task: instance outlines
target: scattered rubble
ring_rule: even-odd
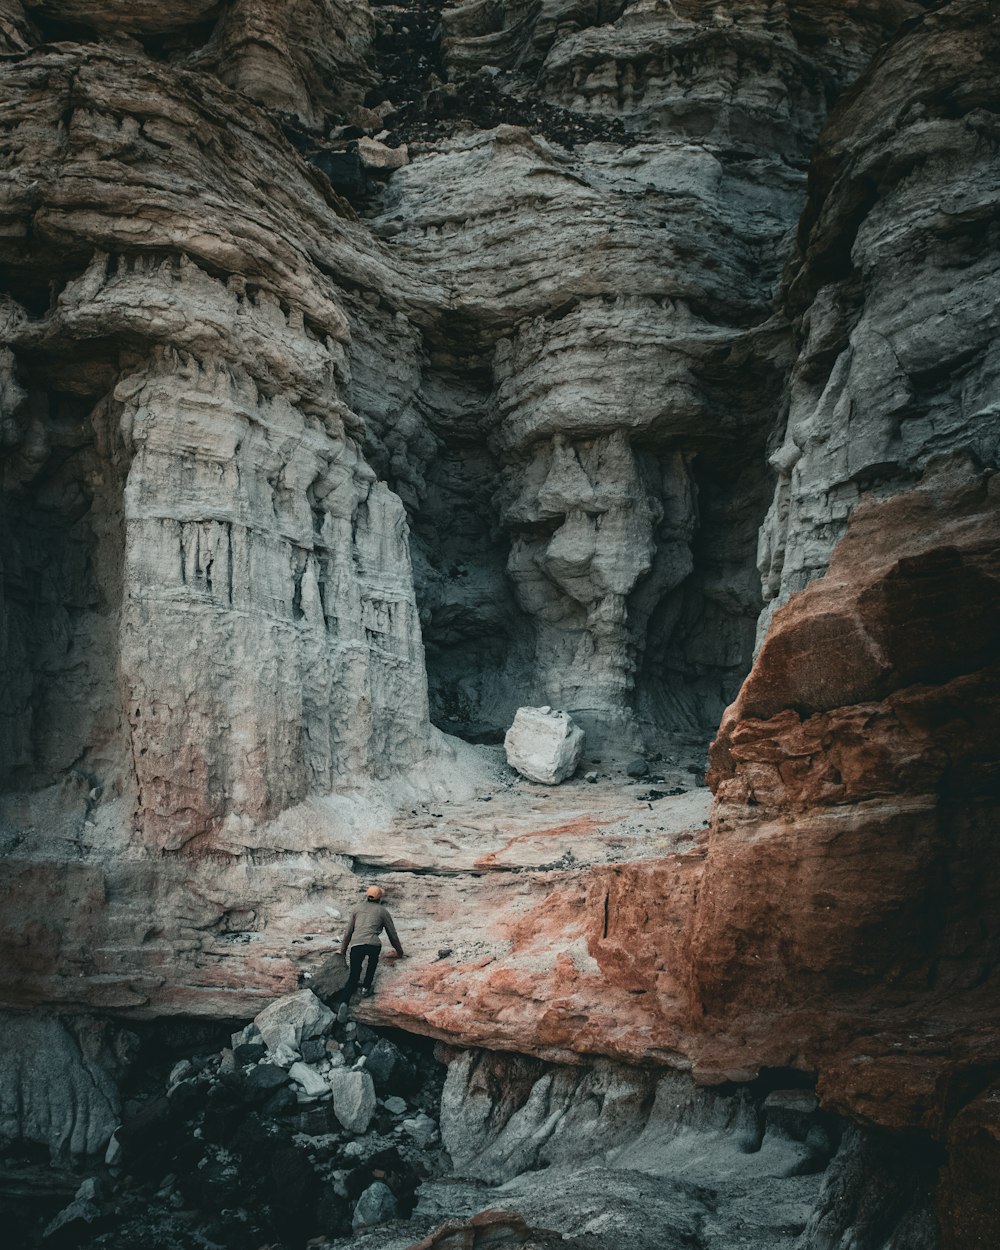
[[[419,1183],[448,1169],[437,1120],[445,1070],[419,1041],[407,1049],[356,1022],[338,1024],[334,1015],[309,989],[280,998],[215,1050],[179,1058],[175,1050],[152,1064],[155,1083],[127,1093],[122,1122],[109,1143],[100,1176],[86,1178],[67,1205],[47,1209],[24,1244],[75,1250],[133,1250],[137,1245],[244,1250],[262,1245],[298,1248],[311,1238],[350,1238],[354,1231],[412,1214]],[[152,1029],[146,1047],[159,1052],[159,1040]]]

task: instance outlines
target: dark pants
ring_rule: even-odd
[[[381,950],[380,945],[353,945],[349,951],[349,977],[340,997],[341,1002],[348,1003],[362,978],[362,964],[367,959],[367,967],[364,975],[363,988],[371,989]]]

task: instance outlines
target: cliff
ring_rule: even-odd
[[[4,853],[0,1003],[40,1012],[241,1019],[316,970],[368,875],[388,887],[411,953],[362,1018],[445,1040],[579,1064],[606,1059],[690,1071],[700,1083],[749,1081],[768,1068],[815,1074],[824,1106],[872,1126],[925,1133],[949,1149],[938,1213],[957,1246],[976,1197],[961,1162],[995,1131],[998,900],[996,895],[997,571],[997,22],[985,0],[755,3],[354,4],[331,0],[158,4],[1,3],[0,380],[0,832]],[[551,792],[515,781],[491,750],[521,704],[565,707],[587,731],[586,767],[601,775]],[[662,779],[630,787],[622,768],[638,752]]]

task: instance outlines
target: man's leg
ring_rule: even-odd
[[[369,948],[362,946],[352,946],[349,951],[349,977],[340,996],[340,1002],[345,1005],[349,1004],[351,997],[357,988],[361,978],[362,962],[366,952]]]
[[[373,982],[381,951],[381,946],[373,945],[365,948],[367,956],[367,965],[364,978],[362,985],[362,992],[365,994],[370,994],[372,989]]]

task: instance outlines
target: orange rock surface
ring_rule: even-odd
[[[885,1126],[946,1131],[957,1081],[984,1082],[999,1066],[998,1003],[997,769],[995,744],[1000,733],[996,601],[1000,572],[996,480],[959,467],[931,476],[915,490],[858,508],[829,572],[779,612],[740,697],[727,713],[712,752],[715,804],[710,829],[666,855],[550,873],[542,893],[501,877],[481,884],[498,949],[477,959],[442,959],[396,973],[365,1016],[454,1040],[562,1058],[602,1053],[631,1061],[680,1064],[705,1081],[750,1078],[765,1066],[815,1070],[826,1105]],[[428,910],[446,930],[455,923],[444,905]]]

